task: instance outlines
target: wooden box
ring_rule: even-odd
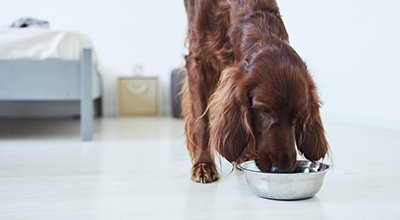
[[[119,92],[118,97],[119,115],[122,116],[147,115],[159,115],[159,97],[158,78],[154,77],[121,77],[118,81],[118,88]]]

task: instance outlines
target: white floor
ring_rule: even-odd
[[[257,197],[249,190],[243,174],[238,171],[224,177],[217,183],[202,185],[191,182],[189,177],[190,165],[183,138],[183,121],[166,118],[133,118],[131,119],[104,119],[96,121],[95,128],[94,141],[83,143],[79,141],[79,120],[0,120],[0,219],[26,220],[31,219],[50,220],[71,219],[110,219],[114,220],[129,219],[303,219],[311,220],[330,219],[400,219],[400,170],[399,166],[400,142],[399,132],[344,124],[326,124],[333,153],[334,168],[327,174],[323,187],[316,197],[308,200],[287,202],[262,199]]]

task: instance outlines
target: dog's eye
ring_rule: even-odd
[[[272,110],[263,106],[259,106],[255,105],[256,106],[252,106],[253,111],[258,115],[259,115],[259,117],[268,119],[271,118],[273,113]]]
[[[268,115],[271,115],[272,113],[273,112],[269,109],[264,109],[264,113]]]
[[[263,116],[264,117],[270,118],[272,114],[272,111],[269,109],[262,109],[261,113]]]

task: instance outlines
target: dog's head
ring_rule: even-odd
[[[314,83],[305,65],[294,51],[289,48],[287,52],[280,48],[282,55],[267,49],[248,60],[225,70],[222,74],[218,89],[211,98],[209,107],[210,125],[210,145],[230,161],[236,161],[242,157],[249,157],[242,152],[251,153],[261,171],[271,171],[273,165],[281,170],[289,171],[294,168],[297,156],[296,147],[307,159],[315,161],[324,157],[328,150],[328,146],[319,113],[320,104]]]

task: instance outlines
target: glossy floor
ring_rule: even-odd
[[[100,119],[95,122],[94,141],[82,143],[79,139],[79,120],[0,120],[0,219],[50,219],[54,220],[67,219],[110,219],[114,220],[127,219],[305,219],[400,219],[400,170],[399,166],[400,142],[400,132],[345,124],[326,124],[333,155],[334,167],[326,176],[324,185],[316,197],[307,200],[287,202],[262,199],[255,196],[248,188],[243,173],[236,171],[229,175],[229,169],[223,169],[223,179],[216,183],[204,185],[191,182],[189,178],[190,164],[184,142],[182,121],[168,118],[147,118],[113,119]]]

